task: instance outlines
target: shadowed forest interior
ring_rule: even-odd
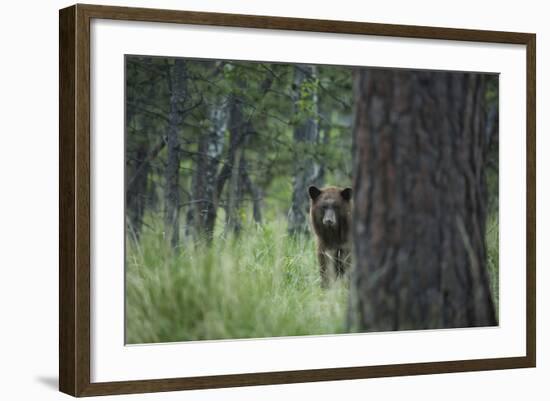
[[[125,57],[125,136],[126,344],[351,333],[372,331],[487,326],[498,323],[498,76],[493,74],[417,71],[375,68],[138,56]],[[352,266],[344,278],[334,279],[326,289],[321,284],[314,232],[310,229],[308,186],[354,188],[350,236],[354,245]]]

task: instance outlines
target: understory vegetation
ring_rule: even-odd
[[[142,343],[240,338],[335,334],[346,332],[347,286],[342,279],[328,290],[322,290],[312,239],[307,236],[288,236],[285,222],[274,221],[261,225],[249,224],[242,234],[247,240],[238,240],[229,235],[221,235],[209,246],[198,244],[192,247],[172,249],[166,242],[161,230],[144,232],[139,244],[131,239],[127,240],[127,343]]]
[[[161,225],[144,231],[138,244],[133,238],[127,238],[126,283],[126,304],[127,344],[202,340],[212,340],[350,333],[347,327],[348,286],[344,279],[337,281],[327,290],[322,290],[313,240],[310,236],[289,236],[286,227],[286,221],[275,220],[262,225],[248,224],[242,232],[243,240],[219,232],[211,247],[198,243],[190,247],[172,248],[165,239]],[[498,309],[498,218],[495,213],[488,219],[487,230],[488,269],[491,281],[491,290]]]

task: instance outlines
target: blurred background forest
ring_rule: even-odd
[[[353,69],[347,67],[126,56],[126,341],[130,343],[344,333],[354,330],[346,324],[349,292],[347,282],[339,282],[326,291],[321,290],[313,240],[309,232],[307,186],[351,186],[353,166]],[[492,296],[498,306],[498,135],[493,135],[487,164],[488,208],[486,243]],[[488,115],[498,111],[498,78],[488,79],[486,95]]]
[[[268,64],[262,63],[127,57],[127,138],[126,147],[128,224],[138,237],[149,219],[155,219],[164,214],[173,244],[182,246],[190,241],[211,238],[214,230],[239,232],[244,225],[288,217],[290,231],[304,231],[308,228],[305,216],[308,207],[307,186],[313,184],[349,185],[351,181],[351,69],[342,67]]]

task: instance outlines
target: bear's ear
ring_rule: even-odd
[[[310,198],[314,201],[318,198],[322,191],[318,188],[315,186],[310,186],[308,189],[308,191]]]
[[[341,195],[344,200],[349,201],[351,200],[352,194],[352,189],[348,187],[349,188],[346,188],[341,191]]]

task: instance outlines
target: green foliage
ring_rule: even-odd
[[[344,280],[337,281],[329,290],[321,290],[313,240],[309,237],[288,237],[284,219],[269,219],[269,223],[262,225],[248,224],[239,238],[234,238],[219,231],[211,247],[200,244],[172,249],[164,238],[161,225],[145,230],[138,244],[131,236],[127,237],[126,282],[126,312],[127,344],[182,341],[332,334],[346,333],[348,289]],[[487,263],[492,293],[498,312],[498,215],[494,214],[488,220],[486,241],[488,258]]]
[[[126,60],[126,173],[128,179],[140,172],[146,176],[145,184],[131,193],[134,203],[127,202],[127,210],[143,207],[143,226],[139,238],[127,229],[126,268],[126,315],[127,343],[138,343],[194,340],[286,336],[342,333],[346,331],[348,289],[342,280],[328,291],[321,291],[313,241],[310,237],[287,237],[286,219],[291,203],[295,160],[302,158],[313,161],[324,169],[324,185],[351,185],[352,169],[352,77],[350,68],[334,66],[317,66],[315,76],[305,79],[298,89],[294,87],[294,65],[286,64],[204,60],[186,60],[186,70],[188,75],[184,109],[188,110],[178,133],[181,147],[180,175],[182,234],[187,223],[186,213],[195,200],[193,176],[197,169],[200,139],[213,128],[212,110],[237,98],[243,118],[249,128],[244,148],[250,180],[260,191],[264,225],[253,224],[251,195],[244,197],[236,212],[244,225],[238,239],[226,234],[225,213],[229,198],[226,184],[218,199],[218,212],[212,244],[208,247],[185,237],[178,249],[172,249],[164,237],[162,220],[167,148],[162,146],[167,132],[171,90],[169,75],[175,59],[169,58],[128,56]],[[488,151],[487,183],[488,187],[487,262],[492,294],[498,309],[498,140]],[[296,125],[312,118],[318,123],[319,137],[316,143],[297,143],[293,136]],[[498,105],[498,80],[496,76],[489,80],[486,96],[487,104]],[[231,125],[228,120],[218,172],[227,164]],[[156,148],[160,150],[149,158],[150,152]]]
[[[199,140],[212,126],[212,109],[228,103],[233,98],[238,98],[244,119],[253,129],[247,134],[246,155],[250,179],[261,191],[265,200],[262,212],[266,215],[279,215],[288,213],[291,199],[288,185],[292,182],[294,161],[304,156],[325,168],[325,185],[349,185],[351,181],[351,70],[345,67],[331,66],[319,66],[315,77],[306,78],[298,88],[299,98],[295,103],[294,65],[286,64],[188,59],[185,63],[188,77],[184,109],[190,109],[180,129],[181,153],[180,177],[181,201],[184,205],[194,201],[192,176],[196,168]],[[145,160],[150,151],[162,144],[167,133],[171,91],[169,76],[175,59],[160,57],[127,56],[126,61],[126,164],[128,177],[144,171],[140,166],[148,164],[146,191],[131,195],[145,200],[147,212],[156,204],[156,199],[162,199],[167,152],[165,148],[149,160]],[[316,144],[297,144],[293,137],[294,126],[308,118],[313,118],[319,123],[320,139]],[[220,162],[225,163],[228,156],[229,132],[231,128],[229,123]],[[220,207],[224,206],[228,196],[226,185],[220,197]],[[243,206],[252,209],[251,199],[245,199]],[[271,196],[282,201],[270,202]],[[275,206],[278,210],[269,210],[268,206]],[[317,96],[318,109],[314,104]],[[162,204],[156,209],[161,212]]]
[[[313,242],[309,237],[287,237],[285,221],[275,220],[262,226],[249,225],[239,239],[229,236],[216,238],[211,248],[200,245],[172,250],[163,238],[161,228],[145,231],[139,243],[127,237],[126,304],[127,343],[144,343],[195,340],[333,334],[346,332],[345,319],[347,311],[347,288],[342,280],[327,291],[321,289]]]

